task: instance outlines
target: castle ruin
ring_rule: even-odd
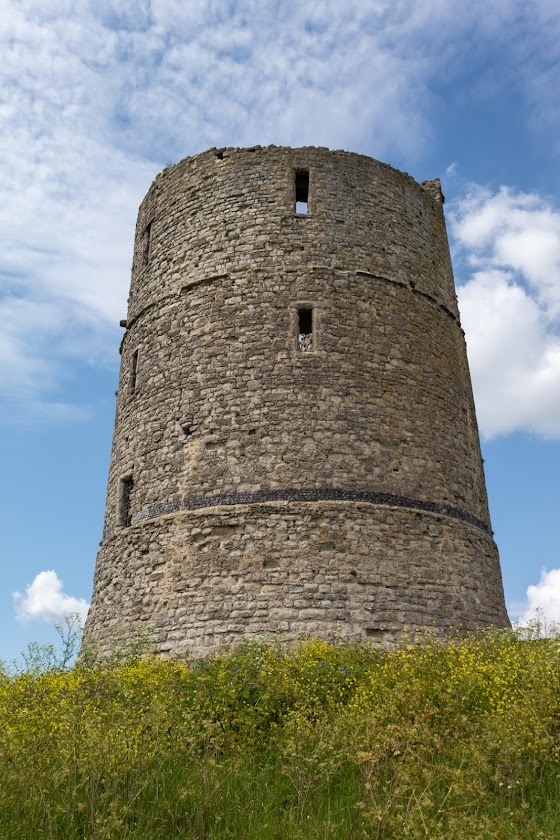
[[[418,184],[411,177],[367,156],[318,148],[213,149],[170,166],[157,177],[140,207],[124,339],[104,528],[85,636],[107,651],[115,640],[148,628],[154,651],[166,655],[204,654],[247,637],[292,639],[304,635],[393,642],[404,630],[429,626],[437,632],[508,626],[497,549],[492,537],[482,462],[463,332],[460,324],[438,179]]]

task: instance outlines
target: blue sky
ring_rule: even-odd
[[[213,146],[318,145],[370,154],[422,180],[441,176],[446,200],[445,209],[482,437],[492,519],[501,557],[506,597],[512,619],[528,616],[539,606],[551,621],[560,621],[560,15],[557,0],[477,0],[462,4],[441,0],[187,0],[4,0],[0,24],[0,453],[2,526],[0,530],[0,658],[13,659],[29,640],[51,641],[54,623],[68,610],[84,611],[91,595],[95,556],[101,532],[118,372],[119,319],[125,317],[136,210],[156,173],[169,164]]]

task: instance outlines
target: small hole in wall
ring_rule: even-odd
[[[121,479],[119,483],[118,501],[117,516],[118,524],[122,527],[130,526],[132,521],[131,512],[131,498],[133,487],[133,477],[130,475]]]
[[[280,566],[280,562],[276,559],[270,558],[268,558],[263,561],[263,568],[267,569],[270,568],[277,568]]]
[[[300,169],[295,171],[295,206],[296,214],[303,215],[308,213],[309,181],[309,170]]]
[[[142,239],[142,266],[144,267],[148,265],[151,256],[152,244],[153,223],[149,222],[145,228],[143,232]]]
[[[192,429],[189,425],[185,425],[181,428],[186,438],[190,437],[192,434]]]
[[[256,433],[256,429],[250,429],[248,432],[249,435],[255,435]]]
[[[139,351],[137,348],[132,354],[130,362],[129,380],[129,384],[128,389],[129,395],[133,395],[136,390],[137,381],[138,365],[138,361]]]
[[[388,632],[389,631],[379,628],[366,628],[365,633],[366,631],[366,637],[374,639],[381,640],[385,638]]]
[[[298,349],[303,352],[309,351],[313,350],[313,309],[309,307],[298,309]]]
[[[224,149],[221,149],[216,152],[216,158],[219,160],[223,160],[224,158]]]

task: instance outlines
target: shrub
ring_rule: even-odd
[[[559,793],[560,669],[558,641],[499,631],[442,641],[430,638],[389,653],[367,645],[332,644],[310,638],[289,648],[268,644],[246,644],[211,659],[186,663],[138,657],[96,665],[84,658],[72,668],[54,660],[0,676],[0,767],[0,836],[24,838],[207,838],[421,838],[551,838],[560,836],[560,820],[553,805]]]

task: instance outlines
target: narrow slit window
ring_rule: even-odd
[[[309,187],[309,170],[295,170],[295,206],[296,214],[304,215],[308,213]]]
[[[142,240],[142,263],[143,267],[147,266],[149,262],[151,254],[152,240],[152,229],[153,225],[151,221],[144,230]]]
[[[298,311],[298,349],[302,352],[308,352],[313,350],[313,308],[300,308]]]
[[[134,394],[136,390],[137,381],[138,365],[138,359],[139,351],[135,350],[132,355],[130,363],[129,386],[128,390],[130,395]]]
[[[121,479],[119,484],[118,507],[117,516],[118,520],[118,524],[122,527],[130,526],[132,521],[131,512],[131,498],[133,487],[133,479],[130,475]]]

